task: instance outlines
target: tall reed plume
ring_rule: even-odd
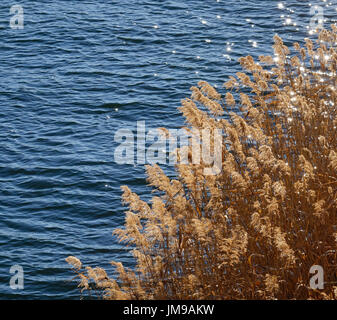
[[[337,98],[336,94],[337,28],[334,24],[330,30],[321,30],[316,44],[306,38],[304,47],[294,43],[292,54],[280,37],[275,36],[274,57],[261,56],[256,63],[250,55],[239,59],[244,71],[230,77],[225,84],[227,92],[223,98],[208,82],[202,81],[192,89],[192,98],[183,100],[181,109],[188,129],[221,129],[224,133],[221,172],[215,175],[204,175],[205,164],[176,164],[177,179],[169,179],[158,165],[147,166],[148,182],[158,193],[149,204],[143,201],[127,187],[123,186],[123,200],[129,207],[123,228],[114,231],[120,240],[132,246],[136,265],[135,270],[126,270],[120,262],[113,262],[119,276],[111,279],[102,268],[82,267],[80,260],[74,257],[67,258],[80,280],[79,287],[90,290],[94,289],[106,299],[337,299],[336,251],[337,239]],[[310,267],[318,264],[324,268],[324,289],[310,289]]]

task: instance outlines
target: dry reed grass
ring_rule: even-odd
[[[192,88],[192,98],[183,100],[181,109],[189,129],[222,129],[225,134],[223,152],[222,173],[212,176],[203,175],[206,164],[177,164],[177,179],[169,179],[157,165],[147,167],[148,183],[161,194],[152,198],[152,204],[144,202],[126,186],[122,187],[124,192],[123,201],[130,207],[126,214],[125,227],[113,232],[123,241],[133,246],[133,254],[137,263],[135,270],[125,270],[121,263],[113,262],[117,269],[117,280],[110,278],[102,268],[83,268],[81,262],[75,257],[66,258],[80,279],[81,289],[95,289],[106,299],[337,299],[336,251],[337,227],[337,100],[336,96],[337,28],[333,25],[330,30],[322,30],[316,44],[306,38],[305,48],[294,43],[295,54],[291,54],[280,38],[275,35],[275,57],[260,56],[258,64],[249,56],[239,59],[245,72],[239,72],[225,83],[227,93],[224,98],[205,81]],[[324,290],[314,290],[309,287],[309,268],[314,265],[321,265],[324,270]],[[229,120],[224,119],[224,114],[231,115]],[[232,112],[240,108],[241,114]]]

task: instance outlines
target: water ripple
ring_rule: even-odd
[[[272,34],[277,32],[288,43],[301,40],[307,33],[311,16],[308,2],[292,0],[285,1],[282,9],[278,8],[278,1],[262,0],[238,0],[216,1],[192,0],[187,2],[172,0],[162,1],[146,0],[116,1],[108,0],[64,1],[21,1],[25,11],[25,29],[13,30],[8,27],[10,0],[2,0],[0,6],[0,27],[1,47],[0,74],[2,79],[0,89],[0,298],[54,299],[59,298],[73,299],[79,297],[79,292],[70,280],[72,275],[64,260],[69,255],[76,255],[89,264],[102,266],[111,271],[110,260],[119,260],[129,266],[133,264],[128,250],[111,236],[112,230],[123,223],[123,208],[120,201],[120,185],[127,184],[147,200],[149,188],[145,186],[144,166],[122,166],[114,163],[114,134],[121,127],[135,128],[137,120],[146,120],[150,127],[178,127],[183,125],[183,120],[177,110],[181,99],[189,95],[189,88],[203,78],[221,89],[228,76],[239,70],[238,57],[248,54],[255,56],[272,53]],[[25,289],[19,292],[9,289],[9,268],[16,264],[22,265],[25,272]],[[324,3],[326,16],[330,20],[335,19],[335,6]],[[284,25],[285,19],[297,21],[299,25]]]

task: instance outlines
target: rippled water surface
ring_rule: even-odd
[[[68,282],[73,276],[64,260],[69,255],[75,255],[88,264],[101,266],[110,270],[109,261],[118,260],[130,265],[132,261],[126,248],[111,237],[112,230],[123,223],[123,208],[120,201],[120,186],[126,184],[146,199],[149,190],[145,185],[144,166],[119,165],[114,162],[114,135],[119,128],[135,128],[137,120],[145,120],[147,126],[177,128],[184,123],[177,109],[181,100],[189,95],[189,88],[203,78],[220,88],[230,75],[239,70],[238,57],[249,54],[255,57],[262,54],[271,54],[272,35],[277,32],[288,43],[299,40],[308,35],[310,19],[310,4],[323,6],[326,25],[335,21],[337,4],[327,1],[216,0],[158,1],[133,0],[125,1],[95,0],[19,1],[24,9],[24,29],[11,29],[9,25],[11,1],[2,0],[0,4],[0,208],[0,298],[61,299],[77,299],[80,295],[74,283]],[[11,265],[21,265],[24,270],[24,289],[16,291],[9,289]]]

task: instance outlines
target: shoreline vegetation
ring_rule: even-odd
[[[337,102],[336,88],[337,42],[337,26],[332,24],[331,29],[320,30],[316,44],[306,38],[304,48],[295,42],[291,51],[278,36],[274,36],[274,56],[260,56],[258,63],[250,56],[238,59],[245,72],[238,72],[225,83],[226,93],[223,98],[208,82],[202,81],[192,89],[191,98],[183,100],[181,110],[189,131],[207,129],[213,132],[220,129],[224,132],[223,140],[221,172],[213,175],[204,175],[209,163],[176,164],[176,179],[169,179],[158,165],[147,166],[148,183],[156,193],[149,204],[143,201],[127,187],[123,186],[123,202],[128,205],[124,227],[114,231],[120,240],[132,247],[136,265],[135,270],[126,270],[120,262],[111,262],[116,268],[116,278],[110,278],[102,267],[84,267],[77,257],[70,256],[65,260],[71,265],[82,293],[87,290],[104,299],[152,300],[184,299],[337,299]],[[215,140],[210,139],[208,147],[214,151]],[[193,152],[191,143],[188,150],[190,157]],[[318,271],[317,275],[311,274],[312,268]],[[201,139],[200,144],[208,143]]]

